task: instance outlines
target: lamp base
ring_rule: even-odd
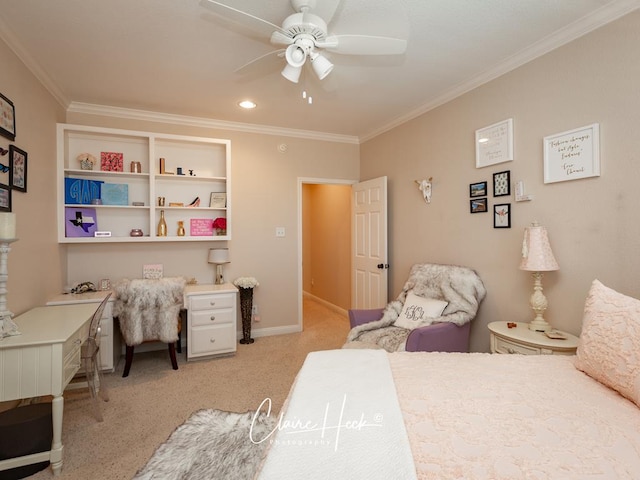
[[[543,319],[541,320],[537,319],[533,319],[529,324],[529,329],[533,331],[542,332],[546,332],[552,330],[552,326],[547,322]]]
[[[224,283],[223,270],[223,264],[216,264],[216,276],[215,283],[216,285],[220,285]]]

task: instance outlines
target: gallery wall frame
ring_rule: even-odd
[[[482,182],[478,182],[470,184],[469,189],[470,198],[471,197],[482,197],[487,195],[487,183],[488,182],[484,181]]]
[[[12,206],[12,202],[11,187],[4,185],[0,185],[0,211],[5,212],[11,212]]]
[[[547,136],[543,138],[544,167],[544,183],[550,183],[581,179],[591,177],[600,176],[600,131],[598,122],[586,126]]]
[[[16,136],[15,107],[12,101],[2,94],[0,92],[0,135],[14,142]]]
[[[508,196],[511,194],[510,185],[510,171],[508,170],[506,171],[498,172],[493,174],[493,197]]]
[[[476,130],[475,135],[476,161],[476,168],[480,168],[505,162],[512,161],[514,157],[513,126],[513,119],[510,118],[483,128]]]
[[[511,204],[506,203],[504,204],[496,204],[493,206],[494,214],[494,228],[511,228]]]
[[[27,191],[27,159],[28,155],[27,152],[11,144],[9,148],[10,164],[10,185],[12,189],[26,193]]]
[[[474,214],[479,213],[488,212],[488,202],[486,197],[484,198],[476,198],[470,200],[470,213]]]

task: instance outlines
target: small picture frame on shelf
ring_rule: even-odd
[[[484,181],[482,182],[478,182],[470,184],[470,197],[483,197],[487,195],[487,183],[488,182]]]
[[[484,198],[471,199],[470,202],[470,213],[474,214],[475,213],[479,213],[486,212],[488,211],[487,202],[487,198],[486,197]]]
[[[26,193],[27,191],[27,152],[11,144],[9,148],[10,164],[10,185],[12,189]]]
[[[106,171],[123,172],[123,153],[117,152],[101,152],[101,170]]]
[[[12,201],[11,194],[11,187],[4,185],[0,185],[0,211],[5,212],[11,212],[12,204],[11,206]]]
[[[493,196],[496,197],[502,196],[506,196],[510,195],[510,171],[501,171],[493,174]]]
[[[212,192],[210,196],[210,208],[225,208],[227,199],[226,194],[225,192]]]
[[[510,204],[508,203],[506,204],[498,204],[494,205],[494,228],[511,228],[511,223]]]

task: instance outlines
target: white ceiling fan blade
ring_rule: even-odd
[[[268,21],[213,0],[201,0],[200,5],[225,18],[249,27],[269,38],[275,30],[283,33],[286,37],[286,32],[282,30],[280,26],[274,24]]]
[[[315,44],[319,47],[338,54],[355,55],[392,55],[401,54],[406,51],[407,42],[403,39],[376,36],[360,35],[333,35],[327,37],[325,41]]]
[[[259,63],[260,63],[269,58],[275,56],[283,56],[285,51],[284,49],[278,49],[280,50],[275,50],[267,53],[258,57],[243,65],[234,71],[234,73],[241,74],[247,72],[251,68],[255,67]]]
[[[275,30],[271,35],[270,40],[272,44],[277,45],[289,45],[293,43],[293,38],[289,34],[285,34],[278,30]]]
[[[312,13],[320,17],[329,25],[341,2],[341,0],[316,0],[316,6],[313,8]]]

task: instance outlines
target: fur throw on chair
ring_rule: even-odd
[[[486,290],[480,278],[475,271],[469,268],[460,266],[435,264],[416,264],[411,268],[409,277],[398,297],[386,305],[381,319],[354,327],[348,334],[346,348],[354,348],[348,343],[356,341],[377,345],[388,351],[404,351],[406,340],[410,331],[393,325],[401,312],[408,292],[412,290],[418,296],[446,301],[448,304],[440,317],[433,318],[431,323],[450,322],[460,326],[471,321],[476,315],[480,303],[486,295]]]
[[[181,276],[172,278],[152,279],[124,279],[116,283],[114,290],[116,295],[113,315],[119,319],[120,329],[126,344],[131,347],[150,340],[171,343],[178,340],[178,316],[184,304],[184,288],[187,282]]]

